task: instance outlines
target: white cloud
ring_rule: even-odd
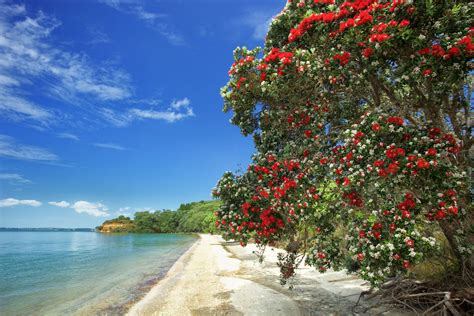
[[[28,13],[24,5],[7,4],[1,0],[0,24],[0,115],[11,120],[32,120],[44,125],[50,124],[57,116],[50,105],[37,104],[29,99],[31,87],[35,86],[42,90],[48,96],[53,96],[58,99],[80,105],[87,104],[85,99],[90,98],[94,101],[115,101],[127,99],[132,95],[129,76],[122,70],[106,65],[98,66],[91,63],[87,55],[66,50],[60,46],[52,43],[52,33],[62,24],[56,19],[40,11],[34,16]]]
[[[186,97],[180,100],[175,100],[171,103],[171,107],[174,109],[178,110],[181,108],[185,108],[187,109],[191,103],[189,99]]]
[[[82,213],[97,217],[104,217],[109,216],[108,209],[106,206],[101,203],[96,203],[80,200],[82,201],[77,201],[73,203],[70,203],[66,201],[62,201],[56,202],[54,201],[48,202],[48,204],[59,207],[64,208],[69,208],[73,209],[78,213]]]
[[[71,204],[69,202],[63,201],[58,202],[50,201],[52,202],[48,202],[48,204],[59,207],[64,208],[66,208],[70,206]]]
[[[25,205],[29,206],[38,207],[42,205],[42,203],[36,200],[20,200],[13,198],[8,198],[6,199],[0,200],[0,207],[9,207],[21,205]]]
[[[100,148],[110,149],[122,151],[126,149],[122,146],[116,144],[110,143],[94,143],[93,145]]]
[[[32,183],[32,181],[23,177],[24,176],[14,173],[0,173],[0,181],[6,181],[11,183],[28,184]]]
[[[50,162],[54,162],[60,159],[54,154],[50,152],[45,149],[38,147],[25,145],[16,143],[14,138],[9,136],[0,134],[0,156],[3,157],[15,159],[37,161]]]
[[[74,209],[77,213],[83,213],[97,217],[104,217],[109,216],[108,210],[106,206],[100,203],[94,203],[86,201],[78,201],[73,204],[70,207]]]
[[[77,141],[79,141],[79,137],[73,134],[64,132],[65,133],[59,133],[58,132],[57,137],[65,139],[69,139]]]
[[[168,40],[171,44],[179,46],[185,44],[184,38],[179,34],[172,30],[170,26],[162,21],[165,16],[164,14],[149,11],[145,9],[143,5],[139,1],[121,0],[101,0],[99,1],[118,11],[127,14],[132,15],[141,20],[145,22],[159,33]]]

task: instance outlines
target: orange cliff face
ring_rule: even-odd
[[[133,224],[129,223],[117,223],[111,222],[113,223],[105,223],[102,225],[98,227],[98,231],[102,233],[110,233],[125,232],[129,232],[133,230]]]

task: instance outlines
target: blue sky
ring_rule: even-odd
[[[105,219],[146,209],[175,209],[180,203],[209,199],[211,190],[224,171],[237,169],[248,164],[253,148],[251,139],[242,137],[237,127],[229,124],[230,114],[222,114],[222,100],[218,91],[226,82],[235,46],[262,46],[269,20],[283,8],[285,1],[266,0],[256,1],[211,0],[163,1],[125,0],[72,1],[54,0],[17,2],[0,0],[0,227],[94,227]]]

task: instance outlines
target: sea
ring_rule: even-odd
[[[0,235],[0,315],[123,315],[137,301],[143,297],[167,272],[174,263],[197,239],[195,235],[177,234],[105,234],[93,232],[44,232],[2,231]]]

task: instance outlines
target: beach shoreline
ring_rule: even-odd
[[[255,254],[256,246],[251,244],[244,248],[237,243],[224,241],[220,236],[201,234],[199,239],[180,257],[161,280],[139,301],[130,308],[127,315],[221,315],[328,315],[339,314],[343,315],[354,314],[352,310],[361,292],[369,288],[366,282],[343,272],[330,271],[322,274],[309,267],[303,266],[298,269],[294,289],[290,290],[279,283],[279,270],[276,264],[278,249],[268,248],[263,262],[259,263]]]

